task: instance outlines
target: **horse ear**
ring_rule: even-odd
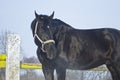
[[[37,20],[39,17],[39,16],[36,12],[35,10],[35,16]]]
[[[49,16],[52,20],[54,16],[54,10],[53,13]]]

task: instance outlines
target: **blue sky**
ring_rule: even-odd
[[[33,41],[32,33],[31,32],[30,25],[35,16],[34,17],[34,13],[35,9],[39,14],[43,14],[50,15],[54,10],[55,12],[55,16],[53,17],[60,19],[74,27],[80,29],[86,29],[99,28],[108,27],[120,29],[120,0],[1,0],[0,3],[0,31],[3,31],[8,30],[14,33],[16,33],[20,35],[22,40],[21,43],[22,46],[25,54],[25,56],[29,57],[32,56],[36,56],[36,46]]]

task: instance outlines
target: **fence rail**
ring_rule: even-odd
[[[6,54],[0,54],[0,61],[6,61]]]
[[[29,63],[20,63],[20,68],[23,69],[42,69],[42,65],[41,64]],[[0,68],[6,68],[6,54],[0,54]]]

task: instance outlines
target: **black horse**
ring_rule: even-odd
[[[81,70],[85,70],[89,69],[94,68],[103,64],[105,64],[111,73],[113,80],[120,80],[120,31],[115,29],[109,28],[94,29],[86,30],[81,30],[75,29],[69,25],[58,19],[53,19],[54,13],[54,11],[50,16],[44,15],[38,15],[35,11],[35,15],[36,17],[33,21],[31,25],[31,27],[35,43],[38,47],[37,51],[37,55],[39,59],[42,64],[43,72],[46,80],[54,80],[54,71],[56,68],[57,78],[59,80],[65,80],[66,73],[66,69]]]

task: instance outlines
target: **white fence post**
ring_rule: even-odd
[[[6,80],[20,80],[20,36],[16,34],[8,34],[7,37],[7,43],[6,50],[7,54],[6,65]]]

